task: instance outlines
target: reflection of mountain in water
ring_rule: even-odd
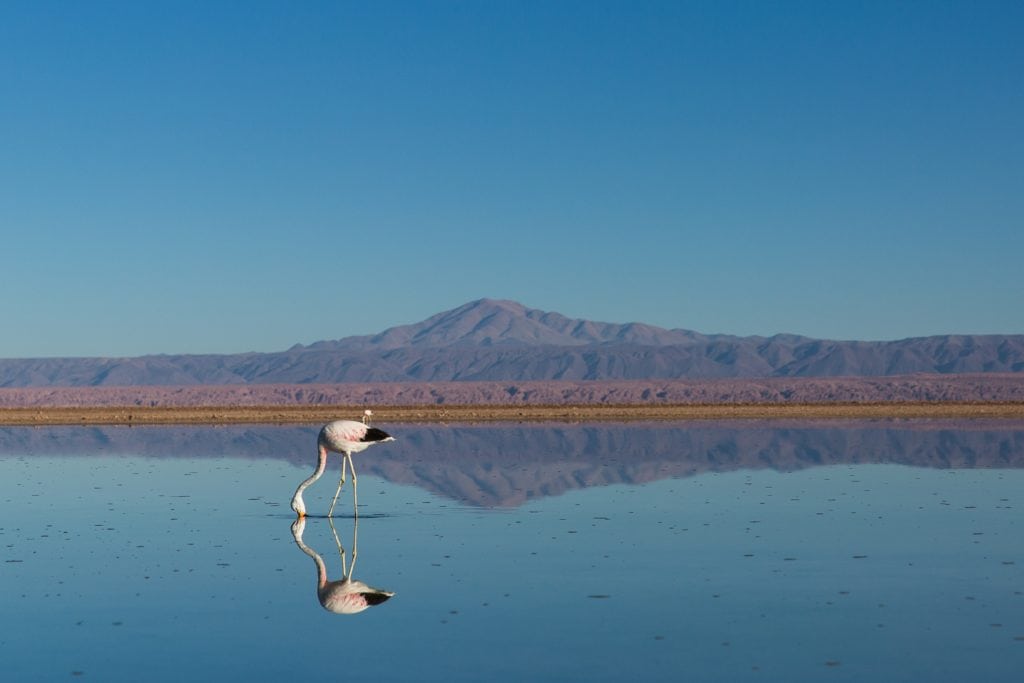
[[[786,472],[821,465],[883,463],[936,468],[1024,468],[1024,422],[901,422],[875,421],[871,422],[727,422],[631,424],[442,426],[388,425],[399,440],[375,452],[356,456],[360,473],[374,474],[393,482],[414,485],[466,504],[482,506],[516,506],[528,500],[588,487],[619,483],[640,483],[704,473],[768,468]],[[305,470],[315,465],[316,427],[256,426],[248,427],[69,427],[0,429],[0,454],[79,455],[141,455],[149,457],[200,457],[281,458]]]

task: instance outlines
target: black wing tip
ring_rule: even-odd
[[[374,427],[369,427],[362,440],[365,442],[377,442],[386,440],[392,437],[382,430]]]

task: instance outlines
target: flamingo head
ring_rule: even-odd
[[[291,508],[297,515],[301,519],[306,516],[306,510],[302,496],[301,491],[297,491],[294,496],[291,502]]]

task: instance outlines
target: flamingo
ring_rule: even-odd
[[[343,457],[342,462],[341,477],[328,514],[330,518],[342,487],[346,480],[346,462],[352,477],[354,512],[358,516],[357,487],[357,479],[352,460],[352,454],[361,452],[373,444],[396,440],[391,436],[378,428],[370,427],[365,421],[372,412],[366,411],[363,422],[348,420],[340,420],[329,423],[322,428],[318,437],[318,464],[313,474],[299,485],[291,502],[291,507],[301,519],[307,514],[302,495],[303,491],[321,477],[326,467],[327,452],[340,453]]]
[[[292,524],[291,528],[294,541],[301,551],[314,560],[317,568],[317,593],[320,604],[328,611],[339,614],[353,614],[361,612],[370,607],[379,605],[394,596],[394,592],[375,588],[353,578],[357,554],[357,540],[358,518],[354,519],[352,554],[352,563],[346,567],[345,551],[341,544],[332,520],[328,519],[340,554],[342,565],[342,579],[334,581],[328,581],[326,564],[317,552],[304,543],[303,536],[306,521],[304,517],[298,517]]]

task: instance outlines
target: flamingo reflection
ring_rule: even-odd
[[[354,572],[357,555],[357,541],[358,519],[354,519],[351,566],[346,564],[346,554],[332,520],[328,518],[338,549],[342,564],[342,579],[329,582],[325,563],[320,555],[303,541],[306,518],[300,517],[291,524],[292,535],[296,544],[302,552],[312,558],[317,568],[317,593],[319,602],[326,610],[338,614],[356,614],[370,607],[379,605],[391,598],[395,593],[374,588],[352,578]]]

